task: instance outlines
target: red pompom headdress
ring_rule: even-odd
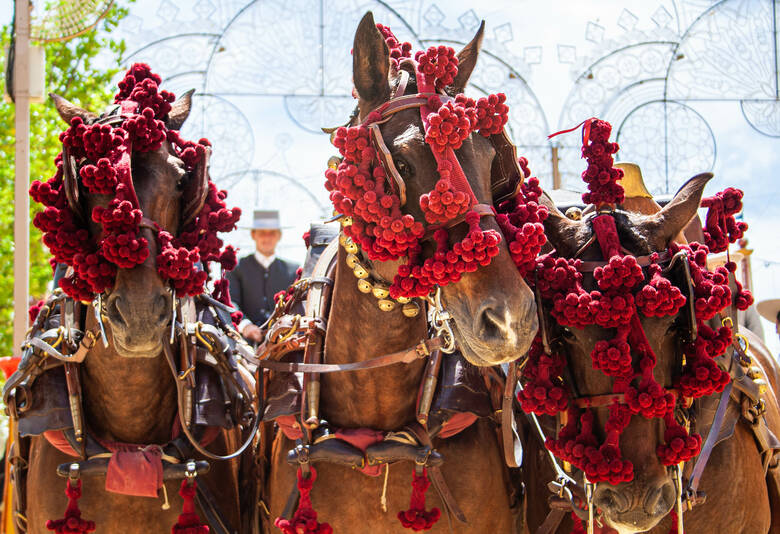
[[[730,376],[718,367],[713,358],[725,352],[733,334],[727,325],[715,330],[704,324],[732,302],[732,295],[728,283],[729,271],[735,268],[733,264],[710,271],[706,263],[708,247],[700,244],[682,245],[672,243],[665,257],[672,258],[680,251],[688,265],[691,278],[698,336],[683,346],[685,364],[672,389],[667,391],[653,376],[656,357],[644,333],[639,316],[656,317],[676,315],[686,303],[688,298],[664,276],[660,254],[654,253],[645,272],[635,257],[625,253],[621,247],[614,218],[608,210],[623,201],[622,170],[613,167],[613,156],[619,145],[609,142],[611,124],[591,118],[583,124],[583,156],[589,164],[582,178],[589,185],[582,201],[596,205],[598,214],[589,221],[606,262],[592,271],[598,290],[587,291],[583,286],[583,264],[579,259],[559,258],[554,252],[536,258],[536,279],[528,281],[536,289],[553,319],[561,326],[577,328],[593,325],[615,330],[615,338],[597,341],[591,355],[593,367],[613,378],[613,395],[603,396],[610,411],[605,427],[605,440],[600,444],[593,429],[594,417],[591,408],[599,398],[589,397],[573,400],[564,379],[565,357],[546,348],[540,334],[533,344],[523,371],[524,388],[518,396],[524,411],[539,414],[562,415],[563,427],[557,438],[549,438],[546,445],[554,454],[582,470],[590,482],[618,483],[633,480],[633,465],[621,456],[618,439],[633,415],[665,419],[665,443],[658,446],[657,453],[663,464],[672,465],[696,457],[701,447],[701,436],[691,435],[674,419],[676,403],[722,391]],[[731,189],[705,200],[701,204],[710,207],[705,237],[723,250],[743,234],[747,225],[733,221],[733,214],[741,209],[741,192]],[[737,308],[744,310],[753,298],[738,286],[741,298],[736,299]],[[637,356],[638,365],[634,366],[632,353]]]
[[[224,271],[232,269],[236,264],[235,251],[231,246],[224,247],[216,232],[232,231],[240,216],[240,208],[227,209],[225,202],[226,192],[218,190],[210,179],[204,205],[185,225],[178,236],[172,236],[152,221],[144,220],[131,175],[130,162],[132,153],[158,150],[165,141],[169,142],[173,151],[183,162],[187,172],[193,173],[199,165],[205,165],[210,144],[205,138],[196,143],[182,140],[177,130],[168,130],[165,122],[175,97],[172,93],[158,89],[161,79],[144,64],[134,64],[119,83],[120,90],[115,99],[119,110],[88,125],[81,117],[74,117],[69,128],[60,135],[64,151],[56,159],[57,173],[47,182],[33,181],[30,190],[31,198],[47,207],[32,221],[43,233],[43,241],[49,248],[56,262],[69,265],[74,271],[59,282],[68,296],[85,301],[113,286],[117,268],[129,269],[144,262],[149,256],[148,241],[139,235],[142,224],[155,229],[159,253],[156,259],[159,275],[169,281],[179,296],[201,294],[208,277],[208,262],[218,262]],[[64,165],[70,165],[72,160],[77,163],[82,186],[91,193],[112,196],[107,207],[96,206],[88,216],[103,227],[102,238],[97,242],[90,237],[87,224],[74,210],[64,183]],[[223,301],[227,296],[219,289],[225,284],[216,284],[218,296]]]
[[[459,281],[463,272],[470,272],[489,264],[498,253],[501,236],[497,231],[480,229],[480,217],[495,214],[495,209],[478,203],[454,152],[475,131],[486,137],[502,132],[508,117],[505,95],[500,94],[474,100],[461,94],[454,98],[444,95],[444,89],[454,81],[458,71],[458,59],[453,49],[446,46],[432,47],[411,57],[411,44],[399,43],[388,27],[377,24],[388,46],[394,71],[402,76],[411,72],[415,76],[419,98],[427,99],[420,107],[426,142],[436,160],[439,179],[432,191],[421,196],[419,202],[425,218],[425,223],[402,211],[404,193],[393,185],[376,141],[377,129],[393,100],[368,114],[360,125],[337,128],[333,142],[343,157],[337,168],[326,170],[326,186],[335,209],[353,222],[343,230],[373,260],[384,261],[407,257],[406,263],[400,267],[389,289],[391,298],[426,296],[436,287]],[[526,211],[530,212],[531,229],[526,232],[518,214],[512,224],[505,215],[503,227],[511,229],[510,244],[515,243],[513,254],[531,262],[543,244],[541,225],[533,227],[547,212],[536,215],[536,205],[526,205],[524,199],[518,198]],[[450,248],[447,228],[462,221],[470,228],[465,237]],[[434,256],[423,259],[421,242],[431,238],[435,244]],[[515,212],[517,201],[507,201],[506,213]],[[394,99],[400,98],[403,89],[397,90]]]

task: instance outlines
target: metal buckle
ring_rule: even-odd
[[[431,323],[435,331],[435,335],[443,338],[445,345],[440,349],[442,353],[449,354],[453,353],[456,349],[455,344],[455,337],[451,325],[452,317],[444,308],[441,301],[441,287],[437,286],[432,300],[429,295],[429,301],[433,305],[432,318]]]
[[[97,324],[98,324],[104,348],[108,348],[109,346],[102,317],[103,310],[102,293],[99,293],[92,302],[92,304]]]

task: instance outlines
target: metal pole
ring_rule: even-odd
[[[553,178],[553,189],[561,189],[561,178],[559,168],[558,145],[554,143],[551,147],[551,158]]]
[[[30,109],[29,90],[30,75],[29,66],[30,34],[30,14],[31,6],[29,0],[15,0],[15,50],[14,73],[15,127],[15,192],[14,215],[14,320],[13,353],[16,357],[21,355],[21,345],[24,340],[28,324],[29,260],[29,198],[28,194],[29,182],[29,153],[30,149],[29,136]]]

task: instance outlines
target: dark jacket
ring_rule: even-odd
[[[233,304],[244,313],[245,317],[257,325],[263,324],[271,314],[275,304],[273,298],[275,294],[288,288],[296,278],[297,265],[285,260],[276,258],[267,269],[260,265],[253,254],[242,258],[235,269],[227,274],[231,299]]]

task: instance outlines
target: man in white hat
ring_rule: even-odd
[[[275,249],[282,236],[279,213],[275,210],[255,210],[251,230],[251,236],[257,248],[254,253],[240,259],[236,268],[227,275],[230,285],[230,294],[232,302],[245,315],[239,326],[239,332],[247,339],[257,342],[261,341],[260,326],[266,321],[274,309],[274,295],[280,291],[286,290],[295,279],[298,265],[275,256]]]
[[[756,306],[758,313],[770,322],[775,324],[776,331],[779,337],[780,335],[780,299],[771,299],[760,301]]]

